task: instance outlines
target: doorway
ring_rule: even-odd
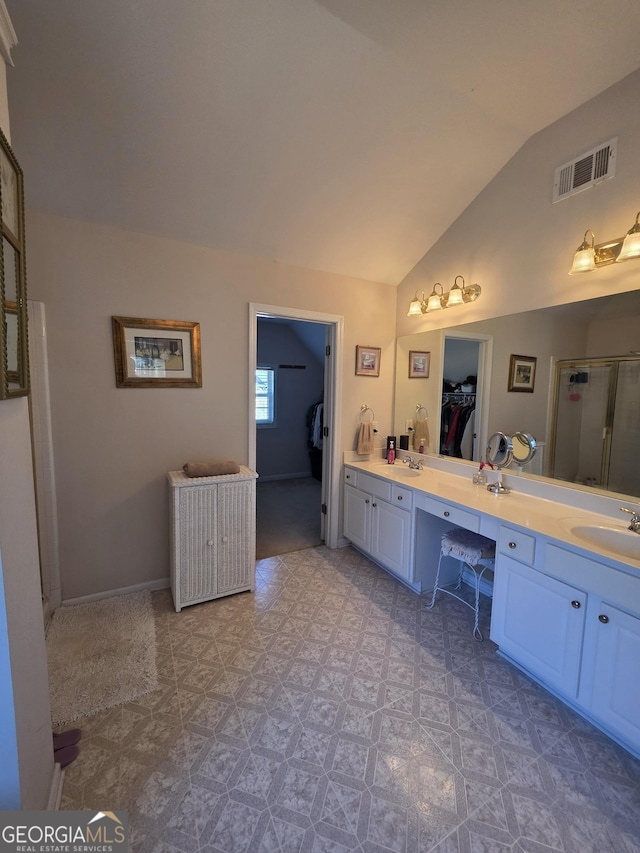
[[[492,348],[492,336],[472,336],[449,329],[443,337],[442,372],[442,393],[439,414],[438,451],[440,455],[476,461],[480,461],[483,456],[487,441]]]
[[[341,379],[337,366],[341,361],[343,317],[274,306],[250,304],[249,403],[249,465],[265,478],[258,481],[258,490],[271,484],[270,495],[288,502],[290,510],[283,506],[284,521],[291,529],[289,533],[290,551],[295,548],[297,528],[309,523],[301,511],[309,500],[316,502],[318,539],[331,548],[337,548],[339,500],[339,450],[337,436]],[[256,370],[259,366],[265,373],[263,378],[268,379],[268,370],[283,394],[273,388],[276,407],[270,416],[272,423],[257,424],[265,418],[256,403]],[[286,351],[276,344],[284,342],[286,337],[299,343],[291,348],[294,357],[286,358]],[[313,350],[320,362],[318,369],[311,369],[314,359],[295,357]],[[261,328],[273,345],[262,347],[259,338]],[[321,421],[319,433],[317,419],[310,425],[307,418],[318,413],[319,402]],[[296,500],[300,505],[300,512],[295,511]],[[269,510],[275,519],[271,505]]]

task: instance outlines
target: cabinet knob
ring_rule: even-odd
[[[514,542],[512,541],[508,543],[508,547],[511,549],[515,549],[517,546],[518,545]]]
[[[577,600],[572,600],[571,602],[571,606],[575,609],[580,609],[581,605],[581,602]]]
[[[606,624],[609,622],[609,617],[605,614],[601,614],[597,617],[601,623]]]
[[[443,512],[444,517],[448,518],[450,516],[450,512],[447,510]]]
[[[347,474],[345,478],[345,479],[349,480],[351,477],[351,475]]]
[[[372,505],[374,508],[377,507],[377,504],[374,502]]]
[[[226,535],[222,537],[222,542],[224,543],[228,542],[228,535],[227,537]]]
[[[370,502],[370,500],[369,499],[365,499],[365,504],[369,504]]]
[[[397,495],[397,500],[400,501],[404,500],[403,499],[403,498],[400,494],[398,497]]]
[[[207,545],[209,546],[213,546],[215,543],[216,542],[212,539],[210,539],[207,541]]]

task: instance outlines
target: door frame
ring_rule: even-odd
[[[323,456],[322,501],[327,507],[325,522],[325,544],[330,548],[338,548],[340,471],[341,465],[339,446],[339,427],[341,423],[342,376],[339,366],[342,362],[344,320],[343,316],[292,308],[255,303],[249,303],[249,361],[248,452],[249,468],[256,469],[255,381],[255,372],[257,365],[257,350],[258,318],[284,318],[294,320],[319,323],[327,327],[327,338],[330,355],[325,357],[324,386],[324,424],[329,430],[323,442]]]

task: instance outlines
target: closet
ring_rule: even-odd
[[[476,396],[480,343],[475,340],[446,337],[444,347],[443,379],[439,450],[440,455],[471,460],[478,459],[476,419]]]

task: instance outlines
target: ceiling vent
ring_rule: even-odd
[[[608,142],[581,155],[556,169],[554,178],[553,199],[554,203],[589,188],[602,181],[613,177],[615,173],[615,165],[617,145],[617,137]]]

